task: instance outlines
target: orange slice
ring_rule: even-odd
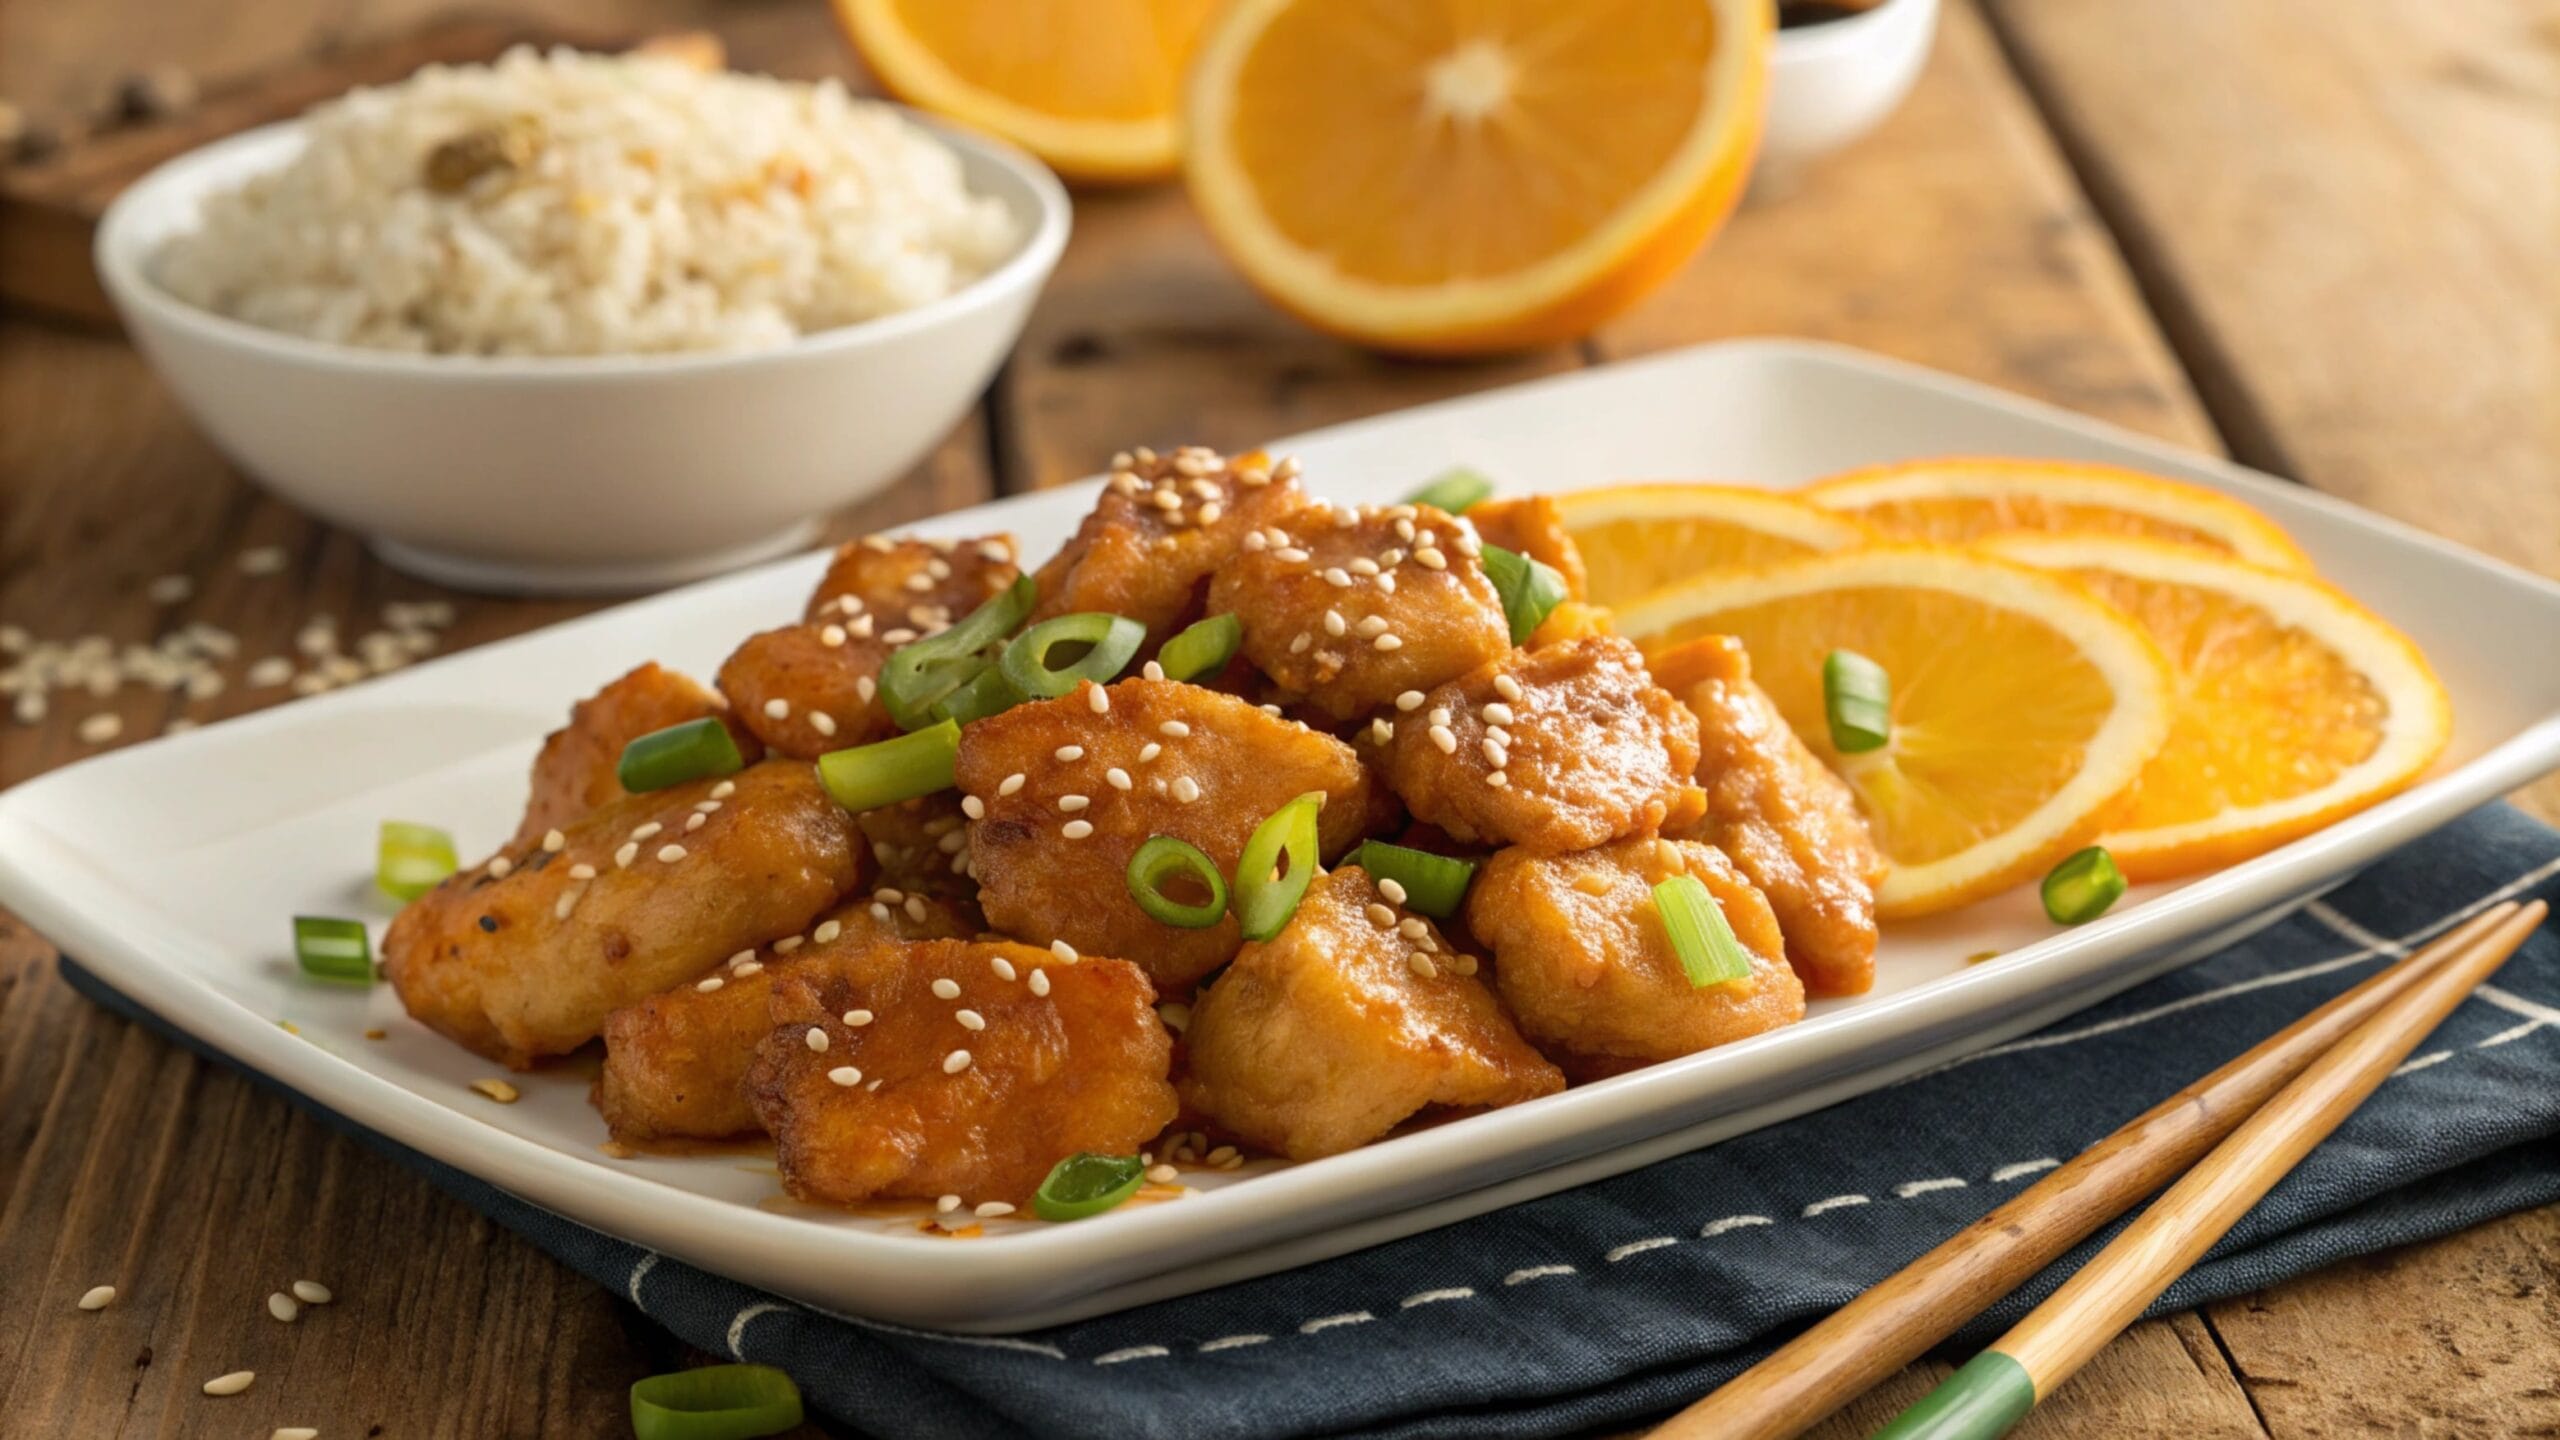
[[[1618,606],[1677,580],[1800,558],[1868,543],[1874,535],[1859,523],[1786,494],[1742,487],[1689,483],[1639,483],[1563,493],[1551,497],[1587,569],[1589,598],[1600,605]]]
[[[1217,242],[1255,286],[1315,326],[1382,349],[1439,354],[1511,349],[1579,337],[1665,280],[1716,230],[1739,196],[1758,141],[1774,12],[1767,0],[1471,0],[1464,4],[1393,5],[1371,0],[1235,0],[1203,38],[1185,101],[1185,168],[1194,201]]]
[[[1115,182],[1162,178],[1179,169],[1177,123],[1183,71],[1199,31],[1218,0],[1084,0],[1027,4],[1017,0],[833,0],[840,24],[866,63],[897,98],[1017,142],[1072,180]]]
[[[1695,581],[1657,592],[1620,612],[1620,627],[1650,653],[1701,634],[1725,633],[1743,640],[1755,675],[1798,735],[1849,783],[1891,868],[1877,893],[1879,915],[1904,918],[1942,911],[2041,876],[2062,857],[2091,841],[2122,802],[2169,731],[2170,674],[2153,642],[2132,621],[2069,578],[1951,547],[1888,546],[1851,551]],[[1829,741],[1822,680],[1823,659],[1834,649],[1850,649],[1882,665],[1891,679],[1891,738],[1879,750],[1843,755]]]
[[[2011,530],[2136,535],[2201,547],[2274,568],[2308,572],[2312,564],[2283,530],[2252,507],[2214,490],[2118,467],[2060,461],[1953,457],[1870,467],[1818,482],[1801,493],[1813,503],[1856,516],[1882,533],[1912,539],[1960,542]]]
[[[2443,750],[2451,731],[2450,699],[2413,642],[2333,587],[2309,576],[2272,570],[2157,541],[2096,536],[2021,536],[1987,542],[1997,554],[2072,574],[2135,618],[2163,650],[2177,679],[2174,718],[2169,738],[2102,840],[2130,879],[2158,879],[2245,860],[2364,808],[2410,785]]]

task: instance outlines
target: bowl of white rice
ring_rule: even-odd
[[[671,584],[806,544],[820,517],[908,472],[966,413],[1012,345],[1066,238],[1069,203],[1055,178],[1030,156],[842,89],[699,69],[674,57],[517,50],[486,66],[431,67],[394,86],[352,92],[297,121],[237,135],[166,163],[122,194],[99,227],[96,266],[129,331],[191,416],[234,462],[298,505],[363,534],[393,564],[465,586],[560,593]]]

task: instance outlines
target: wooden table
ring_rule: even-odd
[[[1075,240],[1017,355],[976,415],[907,483],[836,522],[840,535],[1084,474],[1120,445],[1192,440],[1235,449],[1272,434],[1704,339],[1755,333],[1824,337],[1935,365],[2292,476],[2544,573],[2560,573],[2560,414],[2550,241],[2560,230],[2560,18],[2525,4],[2256,0],[1954,0],[1925,80],[1890,126],[1777,201],[1754,204],[1667,292],[1581,345],[1494,363],[1435,367],[1368,357],[1297,328],[1256,301],[1204,242],[1178,190],[1081,198]],[[687,1356],[625,1304],[299,1111],[72,996],[44,939],[0,913],[0,1429],[32,1435],[264,1435],[272,1425],[318,1425],[326,1435],[618,1436],[626,1384]],[[285,649],[301,620],[438,594],[254,489],[217,458],[121,342],[0,318],[0,618],[44,635],[141,641],[184,619],[237,631],[251,656]],[[2560,1435],[2560,1209],[2547,1209],[2133,1329],[2019,1432],[2040,1436]],[[91,0],[0,11],[0,93],[30,109],[93,101],[123,70],[174,61],[211,86],[316,48],[413,26],[438,0],[245,0],[213,7]],[[811,0],[545,0],[517,8],[585,24],[710,23],[742,62],[806,76],[849,67]],[[76,704],[31,727],[0,724],[0,785],[85,755]],[[237,688],[206,704],[126,691],[106,702],[131,739],[177,716],[217,719],[275,698]],[[585,607],[458,597],[457,646],[556,621]],[[303,1274],[334,1284],[340,1302],[288,1328],[264,1317],[263,1296]],[[1921,1365],[1820,1433],[1859,1436],[1944,1373]],[[251,1394],[209,1410],[200,1382],[237,1367],[261,1372]],[[272,543],[291,558],[281,576],[243,577],[234,557]],[[193,577],[195,598],[164,608],[142,591],[169,573]],[[102,1281],[124,1293],[99,1316],[71,1308]]]

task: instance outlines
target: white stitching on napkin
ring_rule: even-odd
[[[1677,1243],[1677,1236],[1658,1236],[1620,1245],[1606,1252],[1603,1258],[1605,1263],[1617,1263],[1634,1255],[1657,1249],[1673,1246]]]
[[[1576,1266],[1562,1264],[1548,1264],[1515,1270],[1508,1275],[1503,1282],[1506,1287],[1513,1286],[1532,1280],[1578,1273]]]
[[[1369,1322],[1376,1318],[1369,1311],[1358,1311],[1316,1318],[1305,1322],[1298,1327],[1301,1334],[1314,1334],[1326,1329]]]
[[[752,1320],[764,1314],[784,1311],[785,1306],[769,1302],[759,1302],[741,1309],[733,1319],[726,1334],[728,1348],[734,1359],[744,1362],[743,1343],[745,1331]]]
[[[1238,1334],[1204,1342],[1197,1347],[1200,1353],[1209,1353],[1267,1343],[1272,1337],[1266,1334]]]
[[[1768,1226],[1776,1223],[1770,1217],[1756,1214],[1737,1214],[1708,1222],[1699,1232],[1700,1238],[1713,1238],[1737,1229],[1760,1226]]]
[[[2429,1068],[2454,1057],[2454,1051],[2438,1051],[2411,1059],[2398,1067],[2392,1073],[2393,1078]]]
[[[1828,1197],[1808,1204],[1800,1212],[1800,1218],[1812,1218],[1830,1211],[1866,1205],[1872,1203],[1868,1195],[1852,1193]]]
[[[641,1286],[644,1278],[654,1267],[660,1258],[656,1251],[646,1251],[635,1264],[626,1284],[627,1293],[633,1304],[645,1310],[641,1295]]]
[[[1908,1199],[1936,1191],[1965,1188],[1967,1181],[1952,1176],[1904,1182],[1894,1187],[1894,1194],[1899,1198]]]
[[[1116,1364],[1139,1359],[1165,1357],[1171,1353],[1165,1346],[1149,1344],[1124,1348],[1095,1357],[1091,1363],[1097,1366]]]
[[[1451,1287],[1420,1292],[1405,1298],[1399,1305],[1399,1309],[1409,1309],[1429,1304],[1473,1298],[1477,1292],[1471,1287]]]
[[[1992,1183],[2005,1183],[2047,1170],[2058,1168],[2059,1161],[2051,1156],[2005,1165],[1992,1171],[1988,1178]]]

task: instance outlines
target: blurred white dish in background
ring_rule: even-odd
[[[548,357],[422,355],[354,348],[264,330],[185,303],[156,281],[152,267],[165,240],[195,225],[206,196],[289,163],[305,143],[300,124],[275,125],[220,141],[161,165],[118,198],[100,225],[94,263],[130,334],[193,419],[232,460],[297,506],[365,535],[391,564],[463,587],[561,593],[629,590],[696,578],[805,544],[820,514],[866,496],[908,470],[962,417],[1012,345],[1067,236],[1070,203],[1054,175],[1021,151],[913,117],[958,155],[968,189],[1004,205],[1023,240],[1008,260],[947,296],[876,319],[816,332],[774,348],[738,353]]]
[[[1773,45],[1767,119],[1753,184],[1759,197],[1783,192],[1809,163],[1866,135],[1903,101],[1927,59],[1938,20],[1939,0],[1885,0],[1867,12],[1780,29]]]

